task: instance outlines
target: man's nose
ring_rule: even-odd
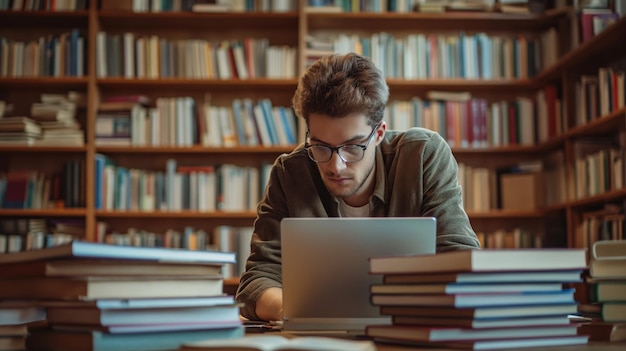
[[[330,168],[333,172],[337,173],[343,169],[346,168],[346,162],[340,157],[338,152],[333,152],[331,156],[331,158],[328,162],[328,164]]]

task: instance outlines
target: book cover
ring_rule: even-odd
[[[553,304],[510,306],[498,306],[478,307],[460,308],[445,306],[382,306],[380,309],[382,315],[407,316],[431,317],[438,318],[453,318],[479,320],[508,319],[536,317],[541,317],[574,314],[578,314],[578,305],[573,302],[565,304]]]
[[[163,262],[206,263],[220,264],[231,263],[235,263],[235,252],[203,251],[196,251],[180,249],[153,247],[139,247],[114,245],[81,241],[73,241],[73,242],[58,246],[43,249],[0,255],[0,263],[23,262],[39,260],[73,257],[82,258],[147,260]]]
[[[101,350],[117,350],[122,344],[124,350],[129,351],[177,350],[183,343],[211,339],[219,339],[234,338],[243,336],[244,330],[242,326],[208,330],[180,331],[152,333],[136,333],[114,334],[97,331],[86,332],[82,331],[55,331],[48,329],[35,329],[31,331],[26,340],[26,349],[41,350],[92,351]]]
[[[392,257],[374,257],[370,259],[370,274],[396,274],[419,273],[450,272],[488,272],[527,271],[574,270],[579,270],[587,267],[585,249],[528,249],[494,250],[485,249],[481,250],[467,250],[448,252],[432,255],[412,255]]]
[[[67,258],[69,259],[41,260],[35,261],[6,263],[2,264],[0,271],[0,279],[25,277],[61,277],[94,276],[185,276],[221,277],[222,264],[184,263],[185,264],[124,259],[116,260]]]
[[[533,338],[563,336],[573,336],[577,335],[577,325],[548,326],[515,328],[492,328],[484,329],[462,328],[432,327],[391,325],[369,325],[366,329],[366,335],[375,338],[392,339],[409,341],[424,342],[459,341],[506,339],[523,338]]]
[[[155,277],[86,277],[84,278],[17,278],[0,281],[0,299],[23,299],[66,300],[119,299],[145,298],[190,297],[223,295],[223,279],[219,278],[211,279],[203,278]]]
[[[525,272],[517,272],[513,273],[505,272],[481,272],[443,273],[421,274],[392,274],[383,276],[383,283],[392,284],[411,284],[455,282],[460,283],[527,283],[550,282],[578,282],[582,281],[582,270],[572,270],[562,271]]]
[[[555,292],[538,292],[473,294],[443,295],[426,294],[422,295],[372,295],[371,300],[372,304],[378,306],[446,306],[462,308],[469,307],[508,306],[515,306],[539,304],[559,304],[557,303],[569,304],[574,303],[573,289],[566,289],[566,290]]]
[[[386,294],[390,295],[397,294],[466,294],[489,293],[526,292],[540,291],[551,292],[549,291],[558,292],[562,290],[562,283],[507,283],[503,284],[465,283],[443,283],[439,284],[375,284],[370,286],[370,292],[373,294]]]
[[[414,316],[392,316],[392,324],[397,325],[407,325],[433,327],[445,327],[468,328],[478,329],[499,328],[524,327],[535,326],[548,326],[569,325],[569,320],[567,315],[532,317],[510,318],[477,319],[467,318],[441,318],[429,316],[428,317]]]
[[[199,327],[206,329],[212,329],[224,323],[232,324],[237,322],[241,323],[239,317],[239,306],[233,303],[225,305],[178,307],[168,307],[133,309],[106,309],[95,307],[88,308],[64,307],[47,307],[47,322],[53,325],[113,326],[134,326],[147,328],[152,325],[162,330],[181,328],[174,325],[185,325],[195,329]]]

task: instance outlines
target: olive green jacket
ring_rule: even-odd
[[[422,128],[413,128],[405,132],[387,131],[383,140],[376,148],[376,186],[370,201],[371,216],[402,217],[416,216],[433,217],[437,218],[437,252],[479,248],[479,243],[462,205],[462,193],[457,177],[457,164],[446,141],[438,133]],[[246,264],[246,271],[241,277],[236,299],[245,305],[240,309],[243,316],[252,319],[258,319],[255,314],[256,301],[266,288],[282,286],[281,265],[280,220],[286,217],[338,217],[338,202],[327,190],[321,178],[316,164],[310,160],[301,144],[293,152],[279,156],[272,167],[264,197],[258,207],[251,247],[251,253]]]

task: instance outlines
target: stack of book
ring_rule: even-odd
[[[46,313],[44,309],[29,302],[21,301],[0,301],[0,350],[21,350],[25,348],[25,342],[28,326],[40,324],[45,321]]]
[[[66,94],[42,94],[41,101],[31,104],[31,118],[36,121],[41,128],[41,138],[35,142],[39,145],[61,145],[80,146],[84,145],[84,140],[83,131],[77,119],[77,108],[84,103],[84,94],[73,92]]]
[[[572,289],[564,288],[563,284],[580,281],[582,272],[586,267],[585,249],[543,249],[491,250],[485,249],[449,252],[432,255],[422,255],[391,257],[374,257],[370,259],[370,273],[383,275],[383,283],[371,286],[371,298],[373,305],[380,306],[381,314],[391,316],[392,323],[388,325],[370,325],[365,329],[368,336],[382,342],[475,349],[491,349],[583,344],[587,342],[587,336],[577,335],[577,326],[569,323],[568,315],[576,313],[577,309]]]
[[[581,316],[589,318],[589,322],[580,324],[579,329],[579,334],[586,335],[593,341],[626,341],[626,240],[603,240],[595,242],[592,246],[589,268],[589,274],[586,278],[584,283],[580,284],[580,289],[587,290],[578,296],[584,296],[579,307]]]
[[[34,350],[117,350],[121,348],[130,351],[176,349],[185,341],[238,337],[243,335],[243,327],[239,317],[239,307],[232,296],[223,294],[222,265],[235,262],[235,253],[226,252],[121,246],[75,241],[58,247],[0,255],[0,299],[29,301],[45,308],[47,314],[45,327],[30,328],[25,340],[26,348]]]

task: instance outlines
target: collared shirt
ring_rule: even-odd
[[[437,221],[437,252],[461,249],[473,249],[481,247],[462,205],[462,194],[458,179],[458,166],[446,141],[438,133],[422,128],[412,128],[406,131],[386,131],[383,141],[376,147],[375,173],[376,185],[369,202],[370,217],[435,217]],[[304,147],[300,145],[293,152],[279,156],[273,165],[264,196],[258,207],[251,244],[251,253],[246,264],[246,271],[241,277],[236,299],[244,304],[241,310],[242,315],[251,319],[258,319],[255,314],[256,302],[262,292],[271,287],[282,287],[281,266],[280,221],[286,217],[339,217],[339,203],[327,190],[319,173],[316,163],[310,160]]]

